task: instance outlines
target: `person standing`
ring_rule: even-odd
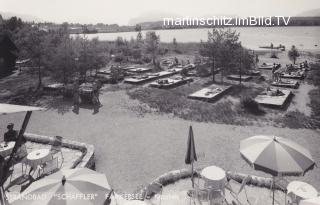
[[[275,65],[273,65],[272,72],[272,80],[275,81],[276,81],[276,77],[275,74],[276,70]]]
[[[79,84],[78,80],[75,80],[73,84],[73,111],[78,114],[79,110],[80,98],[79,88]]]

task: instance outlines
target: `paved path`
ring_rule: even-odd
[[[44,112],[35,112],[31,119],[27,132],[52,136],[59,134],[70,139],[94,144],[96,148],[96,160],[97,170],[106,173],[110,183],[116,190],[123,190],[129,192],[136,190],[138,186],[148,183],[158,176],[168,171],[185,167],[184,160],[186,150],[188,127],[193,124],[197,152],[199,156],[196,166],[207,165],[215,165],[223,167],[224,169],[259,175],[265,175],[260,172],[254,172],[241,158],[239,154],[239,141],[247,137],[258,134],[268,134],[277,135],[289,138],[308,148],[312,153],[318,164],[320,164],[320,134],[316,131],[301,129],[297,130],[269,127],[252,127],[224,125],[209,123],[198,123],[171,117],[170,115],[163,115],[147,114],[141,117],[137,112],[141,107],[137,101],[130,100],[124,91],[106,92],[101,95],[102,106],[99,113],[94,115],[92,109],[86,108],[81,108],[78,116],[71,111],[70,103],[62,103],[58,101],[52,104],[52,108]],[[23,118],[21,114],[0,116],[0,135],[2,135],[7,122],[15,122],[17,127],[22,123]],[[320,172],[318,168],[301,179],[312,184],[320,191]]]

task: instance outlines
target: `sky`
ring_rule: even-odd
[[[253,16],[268,16],[272,15],[293,16],[311,9],[320,8],[320,0],[0,0],[0,12],[11,12],[19,14],[32,15],[42,20],[60,23],[63,22],[96,23],[107,23],[105,24],[117,23],[121,25],[125,25],[135,18],[139,19],[155,17],[175,17],[179,16],[184,17],[198,17],[220,15]]]

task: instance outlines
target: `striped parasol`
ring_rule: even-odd
[[[315,163],[309,151],[300,145],[294,142],[284,138],[275,136],[271,136],[257,135],[259,136],[254,136],[241,141],[240,144],[240,154],[255,170],[259,170],[272,175],[273,177],[273,182],[272,186],[273,192],[273,205],[274,203],[274,194],[275,176],[286,176],[303,175],[309,170],[313,169]]]
[[[241,155],[254,169],[262,171],[270,174],[274,176],[287,176],[302,175],[315,166],[315,163],[309,151],[300,145],[294,142],[284,138],[275,136],[266,136],[261,135],[257,136],[254,136],[241,141],[240,146],[240,151]]]
[[[106,200],[108,194],[111,190],[105,175],[86,168],[79,168],[75,169],[69,169],[61,170],[40,180],[33,183],[21,194],[20,198],[14,201],[11,205],[82,205],[103,205]]]

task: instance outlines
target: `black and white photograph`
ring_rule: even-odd
[[[320,205],[320,0],[89,0],[0,0],[0,205]]]

